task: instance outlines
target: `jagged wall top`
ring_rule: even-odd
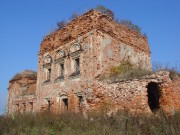
[[[25,70],[22,72],[17,74],[13,77],[11,78],[10,82],[17,81],[15,80],[20,80],[22,78],[30,78],[34,80],[37,80],[37,72],[30,70]]]
[[[63,45],[69,42],[77,39],[78,37],[91,31],[94,29],[99,30],[105,33],[118,40],[133,46],[134,48],[138,50],[143,51],[148,54],[150,54],[150,50],[148,44],[147,38],[143,36],[139,33],[121,25],[115,21],[110,17],[98,11],[93,9],[80,16],[76,18],[70,22],[64,27],[45,37],[41,43],[39,55],[42,55],[47,52],[50,52],[62,45]]]

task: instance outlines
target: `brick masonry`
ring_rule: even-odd
[[[22,73],[16,75],[9,81],[8,96],[7,108],[6,110],[7,114],[11,114],[17,111],[24,112],[33,112],[34,106],[35,108],[36,98],[35,94],[36,92],[36,87],[37,77],[36,73],[32,71],[27,71],[28,70],[21,72]]]
[[[84,113],[93,110],[99,109],[109,105],[114,107],[109,110],[127,109],[133,112],[151,112],[153,107],[156,109],[160,107],[163,108],[171,113],[179,109],[179,99],[177,96],[179,83],[178,80],[174,82],[169,78],[169,72],[160,72],[142,79],[130,80],[113,83],[99,81],[99,77],[104,73],[108,73],[111,67],[119,65],[121,62],[128,61],[135,65],[148,70],[151,70],[150,50],[148,44],[147,38],[143,36],[139,33],[122,26],[107,16],[95,10],[90,10],[90,11],[81,16],[78,17],[73,20],[64,27],[45,37],[40,46],[40,50],[38,56],[38,67],[37,80],[35,94],[30,96],[25,95],[18,98],[18,94],[11,94],[17,91],[12,85],[16,84],[17,81],[10,82],[7,111],[10,114],[18,110],[14,108],[20,103],[19,111],[24,110],[24,103],[20,101],[28,101],[27,105],[33,112],[37,112],[45,110],[49,110],[56,113],[64,112],[68,110],[78,112],[82,112]],[[147,86],[156,88],[155,92],[162,94],[161,96],[153,98],[154,93],[150,91],[151,99],[158,100],[154,103],[149,103]],[[31,107],[29,102],[33,102],[33,110]],[[17,89],[21,89],[21,86],[17,86]],[[149,86],[151,82],[155,82],[150,86]],[[149,104],[153,104],[150,108]],[[159,104],[161,105],[155,105],[155,103]],[[21,78],[23,81],[24,77]]]

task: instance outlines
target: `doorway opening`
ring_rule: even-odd
[[[79,112],[82,112],[82,108],[83,98],[82,96],[78,96],[79,101],[78,106]]]
[[[66,98],[62,99],[62,100],[64,104],[64,110],[68,110],[68,98]]]
[[[161,95],[160,90],[158,84],[154,82],[150,82],[147,86],[147,90],[148,96],[147,94],[148,98],[148,104],[152,112],[153,112],[157,111],[160,107],[159,100]]]
[[[33,102],[29,102],[30,106],[30,110],[32,113],[33,109]]]
[[[26,103],[22,103],[23,105],[23,113],[25,113],[26,109]]]
[[[50,100],[48,100],[48,106],[47,110],[50,112],[51,107]]]

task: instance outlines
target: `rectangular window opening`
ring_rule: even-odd
[[[82,96],[78,96],[79,100],[79,106],[78,104],[79,110],[81,113],[82,111],[82,107],[83,97]]]
[[[64,64],[60,64],[60,72],[59,76],[62,76],[63,78],[64,74]]]
[[[65,79],[64,78],[64,63],[60,63],[58,66],[58,75],[57,80]]]
[[[51,76],[51,69],[47,69],[47,80],[51,81],[50,80]]]
[[[75,67],[77,73],[80,69],[79,58],[76,58],[75,61]]]
[[[69,76],[73,78],[79,77],[80,73],[80,59],[81,58],[77,57],[72,59],[73,60],[72,63],[73,61],[72,70],[73,71],[72,74]]]
[[[80,74],[80,60],[81,59],[77,58],[74,60],[75,64],[75,74],[78,75]]]

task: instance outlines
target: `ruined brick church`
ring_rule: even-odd
[[[44,38],[40,46],[40,50],[38,56],[38,70],[37,75],[35,72],[27,70],[16,75],[9,81],[7,110],[7,114],[11,114],[18,111],[21,112],[38,112],[46,110],[56,113],[60,113],[68,111],[80,112],[84,113],[93,110],[97,110],[109,105],[108,109],[114,111],[127,109],[133,112],[151,112],[157,109],[162,108],[166,110],[170,113],[174,113],[175,111],[180,109],[180,81],[173,82],[169,76],[169,72],[162,71],[139,79],[128,80],[124,80],[116,82],[109,82],[100,81],[99,78],[103,73],[108,73],[110,67],[119,65],[122,61],[128,61],[135,65],[143,68],[144,69],[151,70],[150,50],[148,44],[147,38],[139,33],[121,25],[106,15],[95,10],[91,10],[86,13],[74,19],[65,26]]]

